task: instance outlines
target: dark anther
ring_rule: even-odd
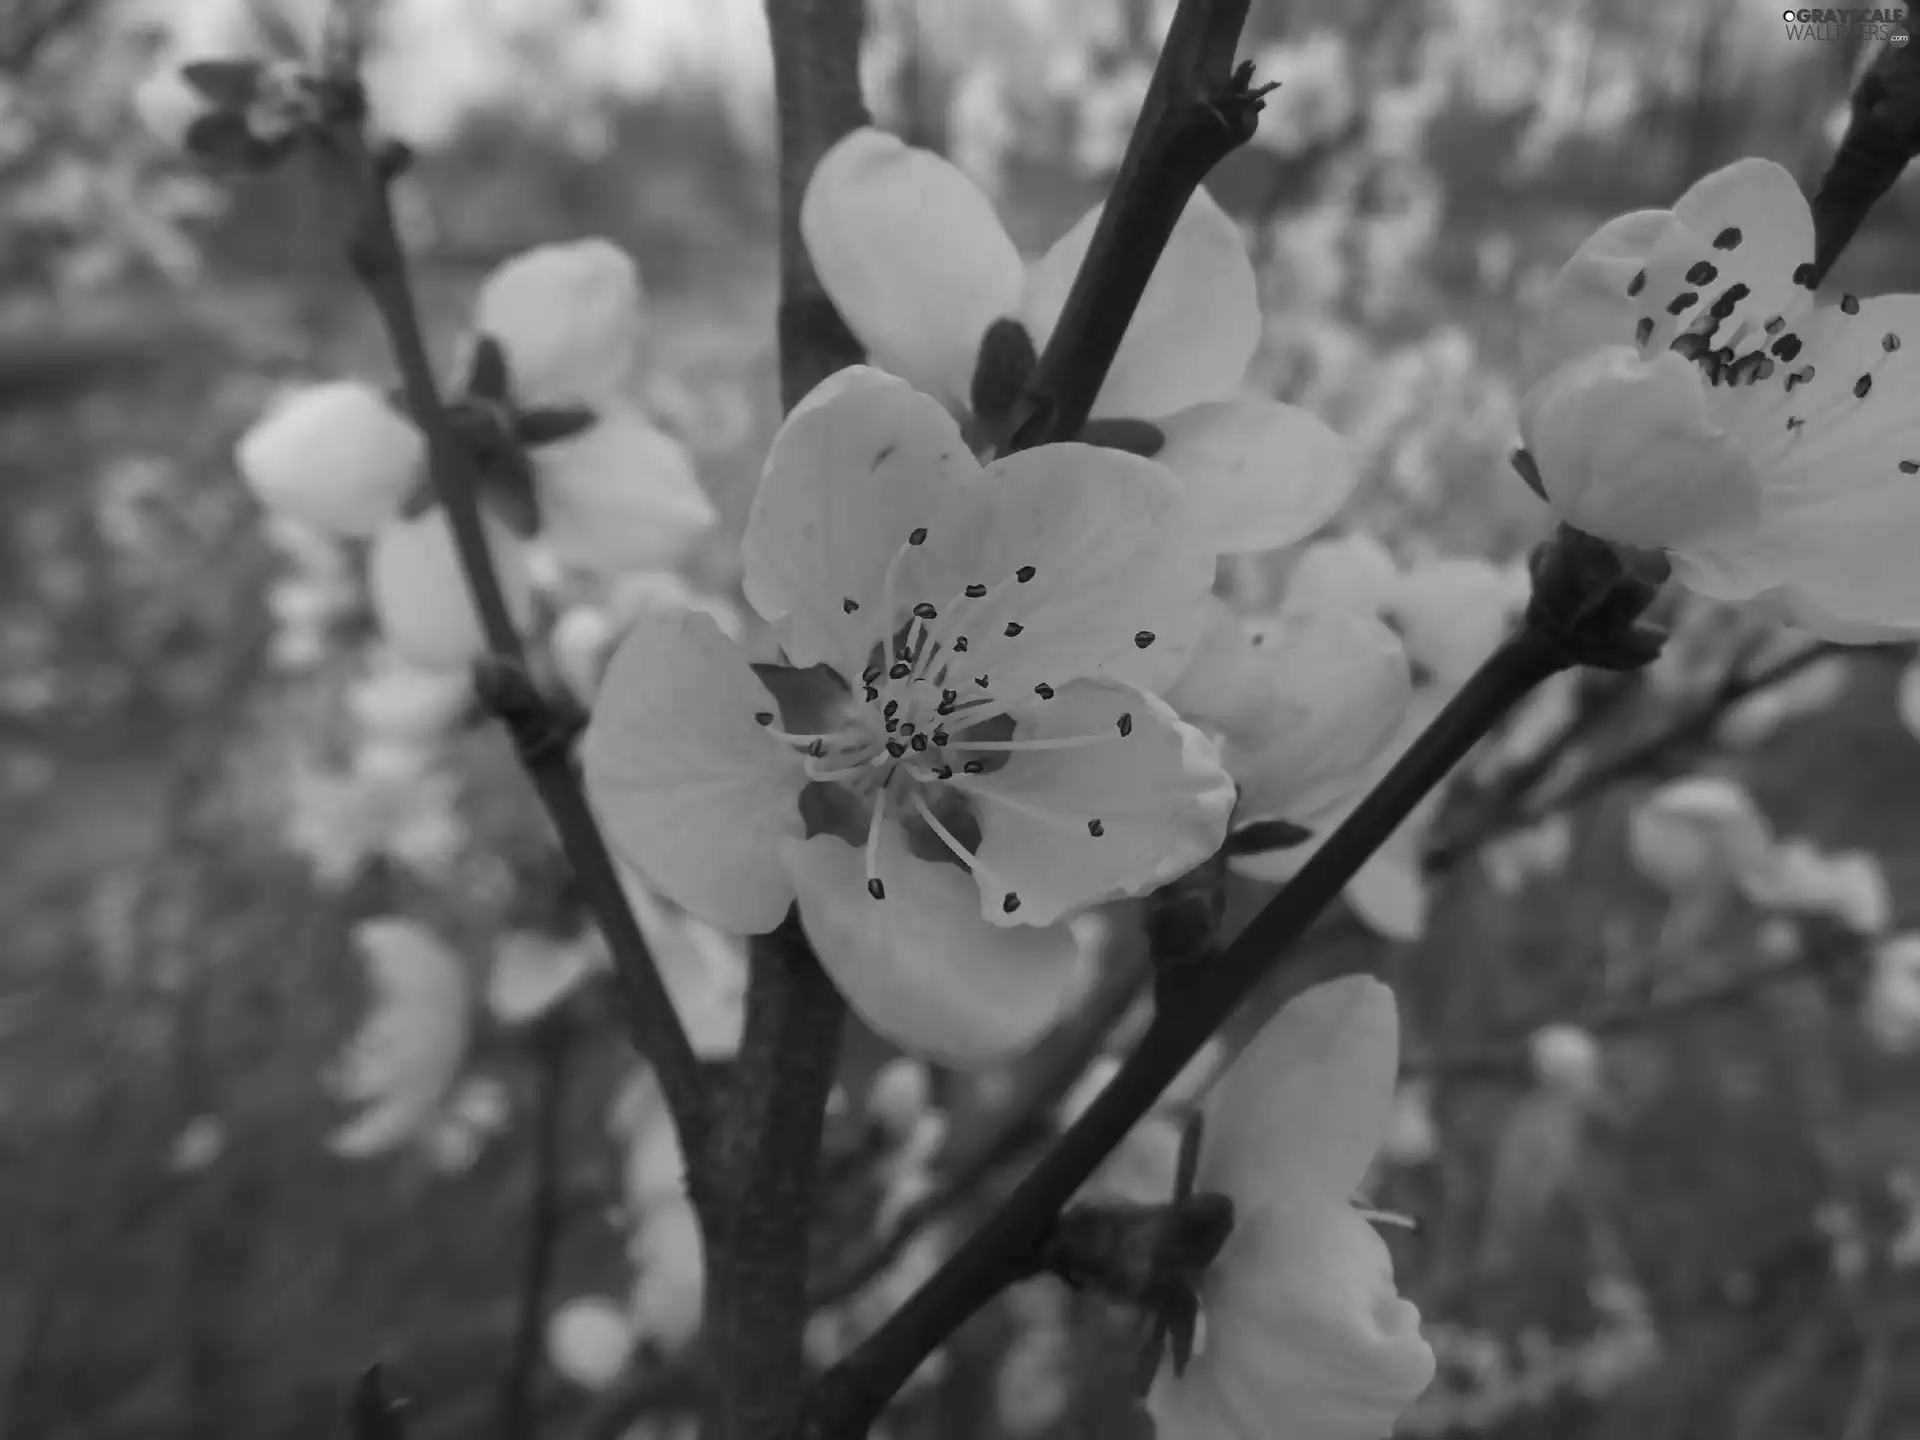
[[[1889,332],[1883,337],[1882,342],[1883,351],[1890,353],[1897,351],[1901,345],[1900,337],[1896,334]]]
[[[954,772],[951,766],[946,765],[942,765],[935,770],[936,777],[941,780],[948,780],[952,779]]]
[[[1730,250],[1738,246],[1742,239],[1742,231],[1737,227],[1726,227],[1714,239],[1712,243],[1714,248],[1724,250]]]
[[[1051,699],[1054,695],[1054,688],[1042,681],[1034,687],[1036,695],[1043,699]]]
[[[1920,473],[1920,461],[1910,460],[1901,460],[1898,466],[1901,473],[1911,475]]]
[[[984,584],[974,583],[965,587],[964,594],[970,598],[980,598],[985,596],[988,587]]]
[[[1710,261],[1702,260],[1695,263],[1685,274],[1685,279],[1689,285],[1702,286],[1712,283],[1717,277],[1718,270]]]
[[[919,527],[910,532],[908,539],[909,544],[915,546],[923,545],[926,540],[928,532],[925,527]]]
[[[885,747],[889,755],[896,760],[902,758],[906,752],[906,746],[897,739],[891,739],[886,742]]]
[[[1104,835],[1104,825],[1102,819],[1094,818],[1087,822],[1088,833],[1093,837],[1097,838]]]
[[[1012,638],[1016,637],[1022,633],[1024,627],[1018,622],[1009,622],[1005,628],[1004,635],[1008,638]]]
[[[899,700],[890,698],[883,710],[883,715],[887,718],[892,718],[897,712],[899,708]]]
[[[1626,293],[1630,297],[1637,297],[1644,288],[1647,281],[1647,276],[1645,270],[1640,270],[1629,282]]]
[[[1654,328],[1654,320],[1650,317],[1641,317],[1636,326],[1636,340],[1638,344],[1645,345],[1649,340]]]
[[[1678,316],[1688,309],[1697,304],[1700,298],[1697,292],[1689,290],[1680,293],[1673,298],[1666,307],[1667,313],[1674,316]]]
[[[916,734],[911,737],[910,746],[915,752],[924,752],[928,747],[928,740],[926,736],[921,734]]]
[[[964,763],[963,772],[970,775],[983,773],[985,769],[985,762],[980,760],[972,760]]]
[[[1021,902],[1016,892],[1007,892],[1003,900],[1002,907],[1004,913],[1011,914],[1018,910]]]
[[[868,879],[867,886],[868,892],[873,899],[880,900],[885,898],[885,891],[883,883],[878,877]]]
[[[1137,648],[1145,649],[1151,646],[1156,638],[1154,632],[1143,630],[1135,633],[1134,642]]]
[[[1776,340],[1770,348],[1772,353],[1783,361],[1792,362],[1802,348],[1802,342],[1796,335],[1788,334]]]
[[[904,661],[897,661],[888,671],[890,678],[897,680],[907,678],[910,674],[912,668],[910,664]]]
[[[1792,273],[1791,279],[1794,284],[1811,290],[1816,288],[1817,282],[1816,272],[1813,263],[1809,261],[1799,264]]]
[[[1129,713],[1124,713],[1118,718],[1117,727],[1119,734],[1123,737],[1129,736],[1133,728],[1133,716]]]
[[[1860,306],[1858,298],[1850,294],[1843,294],[1839,303],[1839,307],[1844,315],[1853,316],[1858,314]]]
[[[1871,389],[1872,379],[1871,374],[1862,374],[1856,382],[1853,388],[1853,393],[1856,398],[1865,398]]]
[[[755,713],[754,718],[756,723],[762,726],[770,726],[775,718],[772,712],[761,711]]]
[[[842,600],[843,612],[849,615],[855,613],[859,608],[858,602],[851,597],[847,597]]]
[[[929,602],[921,602],[913,607],[912,613],[917,617],[923,620],[932,620],[937,618],[937,611],[935,606]]]
[[[1016,570],[1015,577],[1018,583],[1024,584],[1030,582],[1036,574],[1036,568],[1031,565],[1025,565]]]

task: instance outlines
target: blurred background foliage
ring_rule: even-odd
[[[428,918],[479,973],[502,930],[554,924],[565,891],[499,737],[462,732],[434,777],[356,773],[342,737],[342,684],[357,666],[364,619],[283,579],[289,560],[230,471],[232,441],[285,380],[388,367],[337,256],[327,204],[298,168],[228,186],[191,171],[141,133],[128,95],[156,60],[246,43],[247,5],[219,0],[18,0],[0,10],[0,1063],[0,1433],[11,1438],[335,1436],[351,1378],[382,1358],[413,1397],[418,1440],[490,1427],[519,1304],[534,1066],[505,1026],[483,1027],[437,1141],[358,1161],[327,1148],[344,1114],[322,1079],[367,1006],[347,937],[355,920],[395,910]],[[1900,1257],[1920,1165],[1920,1076],[1861,1029],[1858,969],[1845,963],[1609,1037],[1603,1104],[1540,1083],[1516,1037],[1640,993],[1667,970],[1712,976],[1785,942],[1743,911],[1684,916],[1625,859],[1633,798],[1699,756],[1747,783],[1777,830],[1869,852],[1886,876],[1892,915],[1854,929],[1904,929],[1920,855],[1920,757],[1897,715],[1898,668],[1867,652],[1800,715],[1663,750],[1592,805],[1530,878],[1468,863],[1447,872],[1426,938],[1395,945],[1336,915],[1315,936],[1317,964],[1378,968],[1402,990],[1413,1070],[1427,1072],[1377,1200],[1423,1221],[1394,1245],[1407,1288],[1444,1336],[1445,1378],[1404,1433],[1651,1440],[1868,1440],[1920,1434],[1920,1294]],[[1246,227],[1267,299],[1260,379],[1353,437],[1367,478],[1350,517],[1406,552],[1515,557],[1537,533],[1538,510],[1511,473],[1517,331],[1546,276],[1602,218],[1670,201],[1693,177],[1742,153],[1772,156],[1812,181],[1830,152],[1858,46],[1786,39],[1778,10],[1749,0],[1257,0],[1245,50],[1282,84],[1259,140],[1220,169],[1213,190]],[[526,244],[604,232],[640,258],[650,297],[645,403],[685,443],[736,536],[773,422],[770,70],[757,0],[385,0],[373,78],[381,115],[423,153],[407,216],[431,328],[449,340],[479,274]],[[1023,245],[1045,245],[1103,191],[1145,82],[1165,7],[1142,0],[874,0],[867,83],[881,123],[950,154],[994,194]],[[1139,1423],[1114,1402],[1125,1337],[1092,1302],[1029,1286],[976,1324],[897,1414],[899,1436],[1114,1436]],[[632,1067],[604,1023],[576,1038],[555,1302],[632,1286],[606,1105]],[[975,1091],[941,1080],[952,1129],[888,1139],[861,1101],[872,1047],[856,1043],[830,1167],[833,1253],[863,1236],[900,1147],[961,1145]],[[675,1433],[671,1364],[609,1398],[542,1370],[542,1434]],[[1855,243],[1837,278],[1864,292],[1920,288],[1913,191],[1901,186]],[[1593,746],[1662,723],[1685,688],[1639,680],[1611,689]],[[723,542],[694,566],[700,589],[723,595],[736,578]],[[1859,958],[1861,937],[1833,925],[1793,940]]]

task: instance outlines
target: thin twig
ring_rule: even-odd
[[[549,1291],[565,1220],[564,1189],[566,1107],[574,1040],[564,1013],[555,1015],[536,1028],[531,1040],[535,1073],[535,1100],[531,1131],[533,1182],[526,1223],[526,1238],[517,1303],[516,1332],[501,1400],[499,1432],[503,1440],[534,1440],[537,1430],[532,1396],[544,1348]]]
[[[1523,829],[1553,815],[1575,809],[1624,781],[1655,773],[1675,755],[1706,738],[1735,704],[1787,681],[1827,657],[1861,653],[1859,648],[1821,641],[1751,672],[1731,671],[1706,700],[1677,714],[1658,729],[1577,774],[1567,784],[1545,795],[1532,794],[1506,806],[1494,806],[1431,849],[1424,858],[1429,872],[1444,873],[1497,837]]]
[[[398,162],[374,153],[359,126],[342,124],[329,131],[328,155],[342,171],[355,208],[348,254],[378,313],[400,370],[408,408],[426,438],[431,486],[448,518],[464,575],[486,635],[495,686],[527,685],[523,644],[506,607],[486,538],[469,460],[449,422],[426,351],[404,251],[397,231],[390,192]],[[582,791],[568,749],[525,721],[512,727],[522,762],[549,815],[587,907],[608,942],[624,1018],[634,1045],[654,1066],[687,1154],[699,1156],[710,1128],[709,1100],[693,1047],[626,900],[619,873]],[[697,1164],[689,1177],[696,1194],[703,1182]]]

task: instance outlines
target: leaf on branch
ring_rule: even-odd
[[[568,405],[525,410],[517,413],[514,422],[514,434],[519,443],[529,448],[553,443],[579,435],[596,423],[598,415],[592,408],[582,405]]]

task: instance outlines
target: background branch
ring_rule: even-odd
[[[536,1026],[530,1039],[535,1076],[535,1097],[531,1131],[533,1170],[513,1347],[502,1394],[499,1429],[502,1440],[530,1440],[538,1433],[532,1399],[544,1347],[549,1291],[565,1219],[564,1190],[566,1108],[573,1047],[571,1024],[563,1009]]]
[[[701,1155],[709,1125],[708,1099],[696,1055],[625,897],[617,869],[579,784],[568,747],[536,733],[539,696],[526,676],[522,643],[506,607],[486,539],[469,461],[451,425],[434,379],[392,207],[391,187],[402,162],[397,152],[376,156],[358,122],[329,130],[327,153],[342,173],[351,203],[349,258],[377,310],[400,371],[408,409],[426,437],[431,487],[447,515],[467,582],[494,660],[488,676],[497,709],[503,696],[536,703],[512,727],[520,757],[557,832],[585,905],[608,941],[623,1018],[636,1049],[653,1063],[688,1156]],[[694,1166],[689,1179],[697,1194],[703,1178]]]

